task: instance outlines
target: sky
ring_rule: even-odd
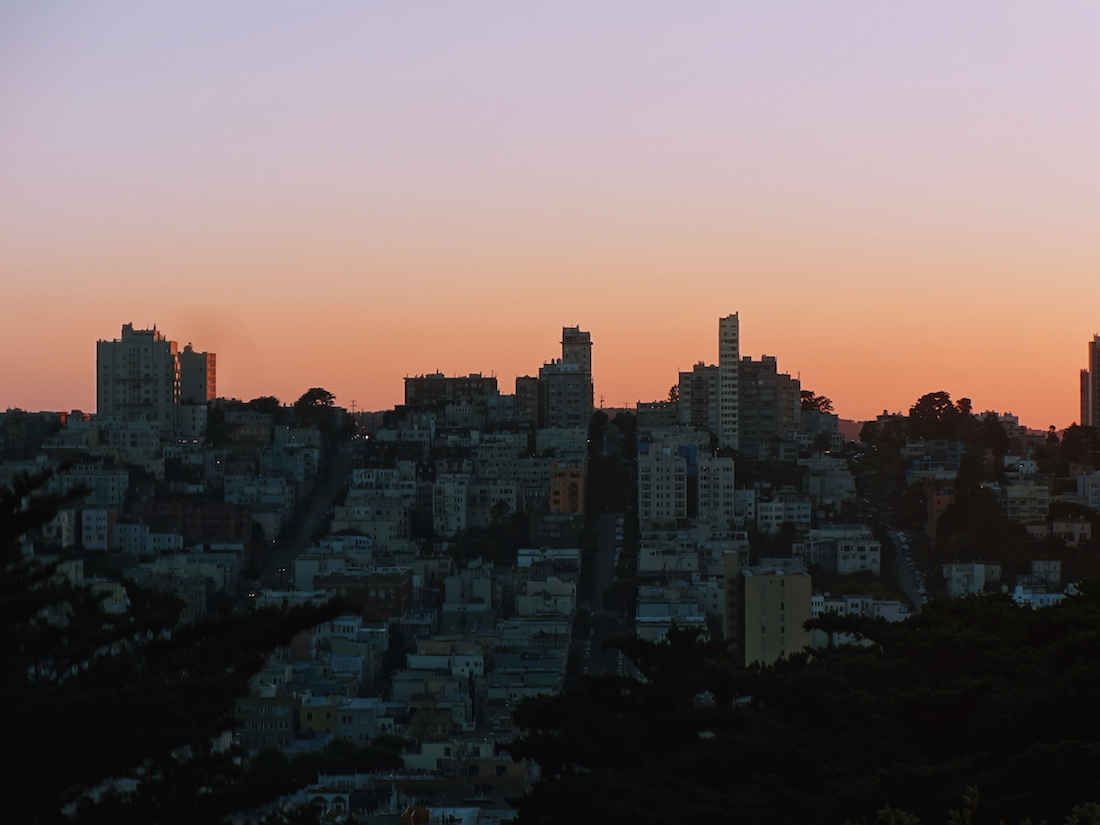
[[[1100,6],[1088,2],[785,2],[341,2],[53,2],[9,0],[0,5],[0,408],[95,410],[95,341],[118,338],[125,322],[217,354],[219,395],[244,399],[273,394],[289,403],[314,385],[333,391],[342,406],[380,410],[401,402],[405,375],[494,373],[504,393],[560,353],[561,327],[578,325],[592,334],[595,392],[607,407],[665,398],[679,371],[717,360],[718,317],[739,312],[743,355],[769,355],[849,419],[906,409],[928,391],[970,397],[976,410],[1012,411],[1029,427],[1066,426],[1079,418],[1079,374],[1100,316]]]

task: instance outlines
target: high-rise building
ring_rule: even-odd
[[[571,428],[587,426],[592,413],[592,385],[589,374],[582,372],[579,364],[557,359],[540,367],[538,381],[539,416],[538,423],[540,428]]]
[[[779,373],[775,356],[764,355],[759,361],[747,356],[741,359],[739,376],[740,428],[740,449],[748,458],[764,460],[773,457],[769,452],[769,441],[775,440],[795,442],[799,431],[800,417],[800,382],[788,374]]]
[[[539,370],[538,385],[539,415],[538,426],[544,428],[587,427],[593,411],[592,346],[590,333],[575,327],[563,327],[562,357],[546,364]]]
[[[515,417],[522,424],[526,424],[533,428],[538,427],[539,411],[538,378],[533,376],[517,376],[515,386]]]
[[[739,346],[739,321],[737,313],[719,319],[719,371],[718,392],[719,424],[717,435],[720,446],[738,449],[740,433],[739,374],[740,351]]]
[[[1081,371],[1081,426],[1100,427],[1100,335],[1094,334],[1093,339],[1088,344],[1088,368]]]
[[[180,397],[183,404],[204,404],[216,398],[216,354],[195,351],[189,342],[179,354],[180,374]]]
[[[694,365],[691,371],[680,371],[678,386],[679,393],[678,406],[679,422],[688,425],[700,430],[717,433],[719,426],[718,390],[719,382],[719,368],[701,361]]]
[[[159,330],[135,330],[132,324],[124,324],[121,339],[97,341],[97,416],[124,421],[142,421],[158,424],[161,439],[175,438],[179,428],[180,366],[176,342],[168,340]]]
[[[563,327],[562,348],[562,358],[563,362],[579,364],[582,372],[588,373],[591,377],[592,369],[592,344],[590,332],[580,330],[579,327]]]

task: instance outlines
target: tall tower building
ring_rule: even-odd
[[[167,340],[159,330],[135,330],[132,324],[124,324],[121,339],[97,341],[97,416],[125,421],[157,423],[162,438],[175,438],[179,431],[180,367],[176,342]]]
[[[1082,426],[1100,427],[1100,335],[1095,334],[1092,340],[1088,345],[1088,368],[1081,371],[1081,418],[1080,422]]]
[[[189,342],[179,354],[180,374],[180,398],[184,404],[202,404],[216,399],[216,355],[212,353],[194,351],[192,346]]]
[[[740,432],[739,371],[740,354],[739,345],[739,320],[737,312],[729,316],[719,319],[719,361],[718,365],[719,377],[718,383],[719,425],[717,434],[720,446],[738,449]]]
[[[576,327],[564,327],[562,338],[562,357],[546,364],[539,370],[538,385],[539,412],[538,419],[539,427],[566,428],[588,426],[594,407],[594,394],[592,378],[591,334]]]
[[[563,327],[562,348],[562,360],[567,363],[577,363],[581,370],[591,376],[592,370],[592,344],[590,332],[580,330],[579,327]]]

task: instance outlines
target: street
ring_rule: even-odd
[[[355,441],[345,441],[339,445],[332,465],[327,476],[317,482],[307,510],[293,535],[280,538],[274,542],[270,551],[265,555],[261,567],[261,585],[268,589],[288,588],[293,579],[293,561],[312,545],[312,535],[332,507],[337,493],[346,481],[351,469],[357,444]],[[285,568],[285,572],[280,573],[280,568]]]

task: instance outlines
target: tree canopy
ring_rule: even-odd
[[[834,409],[831,399],[823,395],[817,395],[811,390],[802,390],[800,394],[800,407],[802,411],[825,413],[833,413]]]
[[[112,613],[104,607],[104,595],[63,574],[60,561],[44,562],[22,552],[22,537],[51,518],[61,500],[38,492],[50,474],[17,475],[11,487],[0,488],[0,698],[8,716],[0,749],[0,774],[7,789],[4,815],[14,822],[217,822],[230,813],[265,802],[289,789],[251,781],[238,763],[235,750],[216,750],[214,740],[234,727],[233,710],[270,652],[300,632],[338,615],[341,605],[225,611],[186,625],[180,621],[182,601],[123,580],[111,585],[125,589],[126,608]]]
[[[809,624],[827,633],[857,633],[866,645],[841,645],[794,655],[770,667],[738,667],[721,642],[702,642],[693,631],[672,629],[666,642],[655,644],[624,636],[614,642],[633,660],[645,680],[613,675],[586,680],[581,690],[524,701],[515,718],[525,733],[511,748],[513,755],[538,761],[542,778],[520,802],[520,823],[688,822],[821,823],[872,821],[887,802],[926,820],[940,821],[971,785],[981,789],[983,821],[1019,822],[1025,817],[1061,822],[1074,804],[1100,799],[1100,653],[1100,594],[1091,587],[1053,607],[1034,610],[1017,606],[1005,595],[936,602],[902,624],[828,614]]]

